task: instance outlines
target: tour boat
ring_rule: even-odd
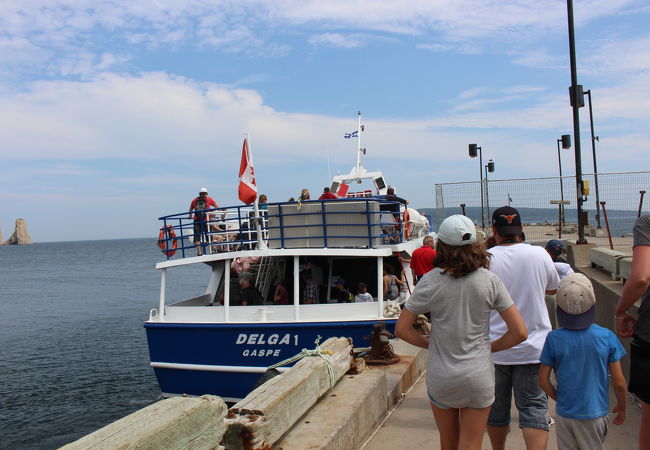
[[[202,243],[194,245],[194,220],[185,212],[160,217],[162,224],[159,242],[166,258],[155,266],[161,272],[160,305],[151,310],[145,325],[151,362],[163,396],[215,394],[230,402],[246,397],[269,366],[294,356],[302,350],[314,348],[317,338],[351,337],[355,347],[367,347],[374,323],[381,322],[392,332],[400,311],[399,303],[405,300],[413,286],[409,262],[411,253],[422,244],[422,237],[431,232],[427,219],[416,211],[386,197],[387,185],[381,172],[367,172],[360,163],[366,150],[360,147],[362,129],[360,112],[358,130],[352,136],[357,138],[357,162],[349,174],[334,176],[330,190],[341,199],[270,203],[261,210],[257,204],[227,207],[205,211],[208,231],[200,236]],[[202,295],[166,305],[168,271],[189,265],[208,265],[210,269]],[[383,289],[383,272],[386,265],[392,266],[398,278],[403,269],[406,277],[406,290],[402,291],[398,300],[385,300]],[[242,306],[240,296],[235,296],[242,265],[247,277],[251,276],[262,301]],[[310,274],[312,280],[321,288],[319,297],[314,303],[303,303],[302,291],[305,274]],[[365,283],[373,301],[356,302],[334,285],[342,285],[356,295],[358,283]],[[278,304],[274,297],[277,283],[282,283],[289,295],[286,304]],[[360,192],[348,192],[350,186],[365,181],[372,189]]]

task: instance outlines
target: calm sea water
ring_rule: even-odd
[[[95,241],[35,244],[26,246],[0,246],[0,448],[50,449],[72,441],[159,399],[159,389],[148,359],[148,352],[143,324],[150,309],[158,305],[160,274],[152,268],[163,256],[151,238],[125,240]],[[167,292],[170,300],[200,295],[205,287],[209,270],[206,266],[171,272]]]
[[[607,215],[612,236],[622,236],[627,233],[631,233],[635,222],[637,218],[637,211],[613,210],[608,210]],[[524,223],[554,223],[558,221],[558,209],[517,207],[523,219]],[[467,207],[465,213],[470,218],[476,223],[481,223],[481,211],[480,207]],[[442,220],[437,216],[435,208],[424,208],[424,211],[431,215],[431,224],[434,231],[436,232]],[[565,212],[565,218],[566,222],[577,223],[577,214],[575,209],[567,209]],[[445,207],[445,216],[456,214],[461,214],[461,207]],[[589,211],[589,223],[595,226],[594,211]],[[601,225],[604,230],[605,227],[604,216],[601,220]],[[642,214],[648,214],[645,210]],[[490,212],[495,211],[492,207]]]

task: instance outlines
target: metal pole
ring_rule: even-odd
[[[596,212],[597,228],[600,229],[601,227],[601,222],[599,206],[600,204],[599,195],[598,174],[597,169],[596,150],[595,143],[598,138],[595,134],[594,129],[592,107],[592,103],[591,90],[584,91],[588,96],[589,111],[590,119],[591,138],[592,144],[592,153],[594,172],[595,185],[596,203]]]
[[[378,255],[377,260],[377,315],[379,319],[383,318],[383,310],[384,306],[383,304],[384,300],[383,289],[383,257]]]
[[[485,230],[485,220],[484,205],[483,182],[483,176],[482,153],[482,148],[478,146],[480,161],[480,176],[481,198],[481,215],[482,229]]]
[[[560,186],[561,201],[564,202],[563,189],[563,182],[562,173],[561,156],[560,145],[561,139],[557,139],[558,157],[559,170]],[[563,225],[564,221],[564,203],[560,203],[560,229]]]
[[[487,213],[487,217],[490,218],[490,214],[489,197],[489,192],[488,183],[489,185],[488,176],[488,167],[486,164],[485,169],[485,177],[486,199]]]
[[[230,322],[230,299],[231,291],[230,293],[231,281],[231,260],[227,259],[223,260],[224,266],[224,322]]]
[[[159,320],[164,322],[165,318],[165,302],[166,288],[167,268],[162,268],[161,271],[160,298],[159,296]]]
[[[613,250],[613,246],[610,229],[608,222],[608,220],[605,207],[605,201],[601,202],[600,202],[605,220],[606,228],[609,241],[610,249]]]
[[[637,217],[638,219],[641,215],[643,202],[644,196],[646,192],[645,190],[641,190],[640,193],[640,199],[638,211]]]
[[[300,310],[299,312],[300,305],[299,278],[299,256],[295,255],[293,258],[293,301],[294,317],[294,321],[300,321]]]
[[[575,46],[573,8],[573,0],[567,0],[568,29],[569,37],[570,62],[571,70],[571,91],[573,110],[573,122],[575,150],[576,184],[578,227],[578,237],[577,244],[586,244],[587,242],[584,236],[584,224],[582,220],[582,206],[583,202],[582,189],[583,182],[582,178],[580,133],[579,114],[580,100],[578,96],[577,68]]]
[[[465,212],[465,206],[466,206],[463,202],[461,205],[460,203],[461,212],[462,210],[462,215],[466,215]]]

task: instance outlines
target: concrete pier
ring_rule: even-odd
[[[376,431],[374,435],[363,448],[367,450],[386,450],[398,448],[420,448],[435,449],[439,448],[439,432],[434,421],[426,391],[425,380],[421,379],[390,416]],[[583,273],[591,279],[597,299],[596,324],[614,330],[614,309],[622,292],[625,276],[617,277],[617,271],[621,272],[621,258],[626,255],[631,255],[631,241],[626,243],[618,242],[615,251],[593,251],[594,245],[568,245],[568,253],[569,261],[576,271]],[[608,434],[605,444],[607,449],[618,450],[634,449],[638,447],[638,434],[641,412],[638,404],[628,395],[626,422],[622,426],[609,425]],[[507,441],[507,448],[513,450],[526,449],[522,434],[518,427],[518,414],[513,401],[511,429]],[[555,427],[551,426],[548,449],[557,449]],[[629,376],[629,357],[627,354],[621,361],[625,376]],[[610,411],[615,403],[615,398],[610,384]],[[550,414],[555,415],[555,402],[549,398]],[[492,448],[486,433],[483,442],[483,448]],[[622,343],[628,352],[631,339],[621,339]],[[637,302],[630,312],[635,313],[641,302]]]
[[[346,374],[283,434],[270,448],[295,449],[345,449],[392,450],[396,448],[439,448],[439,434],[432,415],[423,376],[427,361],[426,352],[396,339],[392,344],[401,361],[395,365],[370,367],[356,375]],[[193,417],[198,416],[200,424],[207,423],[193,412],[197,407],[203,409],[219,404],[203,399],[176,399],[177,407],[167,400],[136,413],[134,417],[123,419],[77,442],[79,448],[88,448],[91,441],[101,443],[101,448],[121,448],[148,447],[140,444],[154,438],[163,437],[168,447],[182,448],[194,439],[185,432],[176,432],[181,428],[188,430],[196,428]],[[614,310],[623,288],[623,283],[629,271],[629,256],[632,248],[621,245],[615,252],[595,250],[593,245],[568,245],[568,258],[575,271],[584,273],[591,279],[597,298],[596,323],[610,329],[614,328]],[[610,423],[606,444],[607,449],[637,449],[640,418],[640,408],[630,396],[627,406],[627,418],[623,425],[615,426]],[[522,433],[518,428],[518,414],[513,402],[511,429],[507,443],[507,449],[525,449]],[[221,437],[210,438],[206,433],[202,440],[208,448],[220,448]],[[555,427],[551,427],[548,449],[557,449]],[[163,417],[155,409],[170,404],[169,417]],[[622,359],[623,373],[629,375],[629,356]],[[220,420],[226,409],[220,408],[212,417]],[[551,416],[555,414],[555,402],[549,399]],[[492,448],[485,434],[482,447]],[[613,393],[610,387],[610,407],[615,404]],[[625,348],[629,350],[629,339],[621,339]],[[641,303],[637,302],[630,312],[635,313]]]

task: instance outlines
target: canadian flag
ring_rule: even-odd
[[[248,137],[245,137],[243,144],[239,175],[238,197],[244,203],[248,205],[254,202],[257,197],[257,189],[252,161],[248,143]]]

